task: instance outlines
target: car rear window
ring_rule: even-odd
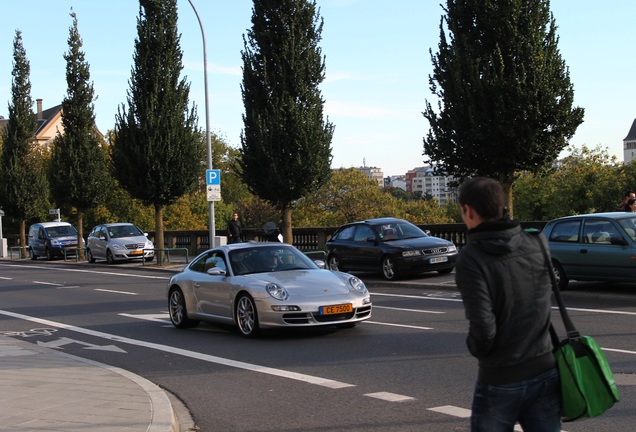
[[[552,231],[551,231],[549,240],[556,242],[579,242],[579,236],[581,221],[576,220],[574,221],[565,221],[556,223]]]

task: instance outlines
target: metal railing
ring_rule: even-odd
[[[80,253],[78,252],[82,251],[86,254],[87,249],[85,248],[87,247],[78,247],[76,248],[65,248],[63,249],[64,261],[67,261],[67,255],[68,251],[74,251],[75,253],[75,261],[78,262],[80,258]]]
[[[160,256],[161,252],[166,252],[166,260],[171,263],[170,256],[170,251],[185,251],[185,263],[188,264],[189,262],[189,252],[188,248],[182,247],[177,248],[153,248],[143,249],[144,252],[152,250],[155,251],[155,256],[159,255],[158,262],[160,262],[160,265],[164,263]],[[142,260],[143,266],[146,262],[145,256]],[[159,250],[160,254],[156,254]]]

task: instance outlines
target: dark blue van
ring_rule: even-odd
[[[66,222],[43,222],[31,225],[28,235],[28,246],[29,246],[32,260],[36,260],[39,256],[44,256],[49,260],[64,256],[64,250],[67,249],[67,256],[75,256],[78,245],[77,241],[78,233],[75,227]]]

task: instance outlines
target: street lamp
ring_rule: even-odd
[[[206,134],[207,156],[207,168],[212,170],[212,153],[210,131],[210,120],[209,111],[208,90],[207,65],[206,42],[203,25],[199,15],[194,5],[191,0],[188,0],[196,16],[199,23],[202,35],[203,47],[204,79],[205,104],[206,118]],[[214,201],[209,201],[209,245],[211,248],[215,246],[215,228],[214,205]]]

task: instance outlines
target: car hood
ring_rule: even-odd
[[[123,245],[131,243],[146,243],[148,240],[146,236],[135,236],[133,237],[111,238],[110,243],[118,244]]]
[[[402,248],[411,248],[420,249],[440,247],[448,247],[452,245],[452,242],[436,237],[428,236],[430,237],[423,237],[406,239],[398,240],[387,241],[384,243],[392,246]]]
[[[294,270],[252,274],[244,276],[254,282],[258,281],[264,284],[271,283],[275,283],[285,288],[291,296],[299,295],[303,297],[325,297],[326,295],[341,294],[345,294],[353,291],[347,281],[352,276],[347,274],[328,270],[318,269],[310,270]]]
[[[51,237],[52,242],[54,240],[60,242],[70,242],[74,241],[77,242],[77,235],[73,235],[71,236],[67,236]]]

